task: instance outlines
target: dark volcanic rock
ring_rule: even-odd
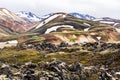
[[[41,43],[36,45],[35,46],[38,51],[42,51],[45,50],[49,52],[49,53],[53,52],[57,52],[59,50],[57,46],[54,44],[49,43],[45,42]]]
[[[99,80],[115,80],[115,78],[104,70],[102,70],[99,77]]]
[[[46,59],[42,61],[43,57],[41,60],[41,62],[35,63],[30,62],[26,63],[23,65],[12,64],[12,65],[0,63],[0,80],[4,77],[4,79],[13,80],[116,80],[120,78],[119,72],[120,72],[119,62],[120,44],[120,43],[116,44],[117,43],[103,43],[105,42],[97,43],[99,42],[92,43],[88,43],[82,44],[82,46],[77,44],[70,46],[66,43],[62,42],[60,45],[56,45],[49,43],[44,42],[33,46],[41,53],[43,52],[41,51],[45,51],[49,53],[57,52],[61,51],[71,53],[75,53],[73,54],[69,54],[68,57],[71,56],[69,57],[73,56],[73,58],[77,56],[79,57],[77,58],[81,58],[80,60],[76,61],[72,61],[75,63],[69,64],[68,64],[62,61],[65,58],[60,58],[60,60],[55,59],[57,58],[52,58],[50,61],[48,56],[49,55],[47,55]],[[90,59],[87,64],[82,64],[79,62],[83,61],[81,59],[87,58],[89,58],[89,56],[93,57],[93,59]],[[109,52],[109,50],[113,52],[113,53],[110,52],[110,54],[102,54],[98,52],[107,51]],[[90,52],[90,54],[87,53],[89,52],[80,52],[81,48]],[[91,54],[91,52],[97,53],[99,54],[95,54],[95,55]],[[117,64],[118,65],[114,67],[110,67],[115,64]],[[88,55],[84,56],[84,53],[86,54]],[[49,62],[44,62],[45,60]],[[93,60],[95,59],[96,61]],[[90,55],[94,55],[92,56]],[[40,56],[39,58],[41,58]],[[68,60],[70,60],[69,58]],[[75,47],[76,46],[78,47]],[[48,60],[47,58],[48,57]]]
[[[59,46],[60,47],[68,47],[68,43],[62,42],[61,42]]]
[[[120,43],[109,43],[99,42],[101,43],[97,42],[93,42],[95,43],[86,43],[82,45],[82,49],[86,49],[90,51],[98,52],[103,51],[107,49],[113,49],[111,50],[120,49]]]
[[[84,67],[81,63],[77,62],[73,63],[74,64],[69,65],[64,62],[60,61],[61,60],[52,59],[51,61],[47,62],[43,62],[38,64],[38,65],[31,62],[26,63],[25,65],[21,65],[20,68],[12,67],[14,66],[5,65],[5,63],[2,67],[1,65],[0,72],[0,79],[3,78],[3,79],[14,80],[14,79],[17,80],[86,80],[92,76],[94,78],[92,79],[99,80],[115,80],[120,77],[117,75],[116,75],[115,71],[114,71],[110,69],[108,69],[103,65],[101,65],[105,67],[90,66]],[[95,78],[91,75],[95,75],[98,77],[96,78]],[[14,68],[17,72],[15,73],[13,72]]]

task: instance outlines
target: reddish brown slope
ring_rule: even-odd
[[[14,31],[19,33],[27,31],[30,27],[31,26],[34,24],[29,22],[30,21],[25,20],[22,18],[21,18],[12,12],[4,8],[0,8],[0,25],[3,26],[10,28]]]

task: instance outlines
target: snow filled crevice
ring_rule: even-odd
[[[65,27],[74,29],[74,26],[68,25],[57,25],[59,26],[54,26],[50,28],[47,29],[45,33],[45,34],[49,33],[53,31],[55,31],[59,28],[63,27],[67,28]]]
[[[41,27],[49,22],[54,19],[57,18],[57,17],[63,15],[61,14],[56,14],[46,19],[39,24],[35,29],[37,29]]]

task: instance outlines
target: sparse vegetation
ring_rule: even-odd
[[[11,35],[7,37],[1,38],[0,41],[3,41],[1,42],[5,41],[14,40],[24,36],[30,36],[34,35],[32,36],[39,34],[37,33],[22,33],[24,34],[19,34]]]
[[[119,50],[116,48],[119,48],[119,44],[116,44],[113,49],[115,50],[109,50],[110,47],[113,47],[109,45],[114,45],[112,44],[106,44],[106,45],[110,46],[106,48],[108,48],[108,50],[104,55],[102,51],[104,51],[105,50],[100,50],[100,48],[95,48],[93,47],[97,46],[97,43],[89,43],[87,44],[82,44],[86,46],[78,45],[73,45],[71,46],[69,45],[65,47],[61,47],[62,50],[61,50],[57,52],[50,52],[46,49],[39,51],[34,48],[22,49],[15,47],[8,48],[2,49],[1,48],[0,55],[0,61],[3,63],[19,65],[22,65],[26,64],[25,66],[29,66],[27,67],[23,67],[23,70],[27,68],[33,66],[31,67],[37,66],[34,70],[36,71],[34,72],[39,72],[43,71],[48,73],[52,71],[53,72],[57,73],[56,67],[63,66],[59,68],[67,69],[69,70],[65,73],[68,74],[70,76],[72,75],[72,71],[73,72],[78,74],[74,74],[72,78],[79,80],[80,76],[77,75],[81,75],[80,71],[82,71],[82,74],[86,75],[85,79],[90,80],[92,79],[97,80],[99,76],[100,72],[99,68],[95,66],[106,65],[108,69],[114,68],[118,70],[119,70],[120,59],[118,58],[120,57]],[[83,70],[78,70],[74,71],[74,69],[80,69],[80,64],[82,64],[82,66]],[[94,48],[90,50],[89,51],[87,47],[92,47]],[[45,45],[41,47],[43,47],[47,46],[45,44],[42,45]],[[66,67],[68,68],[65,68],[67,63],[67,65],[70,65]],[[27,62],[33,62],[28,64]],[[93,68],[90,68],[90,66],[93,66]],[[61,60],[59,61],[57,63],[57,60]],[[48,46],[51,45],[53,44],[49,44]],[[105,48],[104,46],[103,49]],[[96,51],[99,50],[101,51]],[[88,68],[83,68],[86,67]],[[13,71],[15,72],[14,69]],[[32,40],[34,40],[33,38]],[[63,64],[60,64],[61,63]]]
[[[109,52],[109,49],[103,56],[103,52],[102,55],[100,52],[96,52],[94,55],[94,58],[93,55],[90,53],[92,53],[91,51],[87,51],[87,49],[85,50],[80,50],[78,49],[74,51],[75,48],[74,46],[70,46],[72,47],[68,47],[68,51],[66,50],[61,53],[62,52],[52,53],[52,54],[45,51],[44,50],[45,53],[43,54],[47,57],[41,57],[43,56],[39,54],[43,52],[43,51],[41,51],[39,52],[34,49],[27,49],[11,48],[1,49],[0,54],[0,59],[1,61],[10,63],[14,63],[14,58],[13,58],[15,55],[18,62],[19,63],[21,64],[22,62],[22,64],[28,61],[38,62],[43,61],[47,61],[51,59],[52,58],[56,58],[61,60],[65,62],[70,64],[76,61],[78,61],[83,64],[89,64],[87,63],[92,64],[90,63],[94,64],[101,63],[107,63],[105,62],[109,60],[107,59],[111,59],[112,55],[115,54],[116,54],[116,55],[115,59],[118,64],[119,58],[118,60],[119,55],[119,52],[114,52],[114,51]],[[81,48],[81,46],[76,46],[76,48]],[[72,49],[73,51],[71,51]]]
[[[0,61],[2,62],[6,62],[12,64],[16,63],[17,62],[19,64],[25,64],[23,63],[27,62],[31,61],[36,62],[39,56],[38,57],[39,52],[33,49],[23,50],[19,50],[16,48],[8,48],[10,49],[5,49],[1,50],[0,57]]]
[[[69,38],[70,42],[74,42],[78,39],[76,38],[73,37]]]
[[[103,40],[107,37],[105,36],[109,37],[108,32],[114,38],[113,34],[117,34],[119,34],[114,31],[112,27],[106,24],[101,23],[87,20],[84,20],[68,15],[63,19],[58,17],[49,22],[38,29],[30,30],[32,31],[20,34],[12,35],[8,37],[0,39],[0,41],[4,41],[15,40],[21,41],[16,47],[12,47],[0,49],[0,62],[6,65],[11,65],[10,66],[10,67],[13,72],[12,76],[14,76],[13,74],[14,70],[19,71],[18,75],[23,77],[31,77],[27,80],[37,80],[32,78],[36,77],[36,76],[40,75],[39,77],[43,76],[40,80],[46,79],[46,80],[50,79],[51,80],[96,80],[102,76],[99,76],[99,72],[102,72],[101,67],[105,69],[112,70],[115,72],[120,71],[119,64],[120,66],[120,43],[115,43],[94,42],[94,40],[97,41],[96,38],[98,36],[103,37],[101,38],[102,40],[100,41],[105,41],[107,42],[107,40]],[[70,25],[74,27],[76,29],[66,28],[58,28],[56,32],[52,32],[48,34],[44,34],[47,29],[58,25]],[[82,41],[86,39],[89,40],[95,39],[92,41],[90,41],[94,43],[75,43],[75,42],[78,38],[80,41],[80,37]],[[2,73],[3,71],[4,73],[4,67],[6,70],[6,66],[2,65],[4,66],[0,66],[0,77]],[[106,79],[110,76],[108,76],[106,71],[102,73],[107,75]],[[65,43],[67,42],[71,42],[74,44]],[[88,27],[89,29],[90,30],[86,31],[85,31]],[[53,42],[57,43],[56,45],[51,43],[55,43]],[[21,80],[25,80],[26,79],[19,79]],[[6,43],[4,44],[10,44],[8,43],[10,42]],[[112,75],[111,72],[110,75]]]
[[[44,37],[32,36],[34,37],[30,38],[24,42],[22,43],[27,43],[40,42],[45,40],[45,38]]]

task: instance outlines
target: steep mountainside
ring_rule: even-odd
[[[6,28],[13,30],[15,32],[19,33],[27,31],[30,27],[31,26],[34,24],[30,22],[26,20],[25,20],[22,18],[21,18],[12,12],[4,8],[0,8],[0,26]],[[2,29],[1,28],[1,30],[2,30]]]
[[[42,20],[43,19],[39,17],[35,14],[31,12],[23,11],[21,11],[15,14],[19,15],[17,16],[30,20],[32,22],[38,22]]]
[[[48,37],[44,37],[49,40],[47,41],[53,40],[51,41],[53,42],[62,41],[70,43],[78,42],[76,43],[83,42],[94,42],[98,41],[107,42],[113,42],[120,41],[120,36],[119,32],[115,29],[116,28],[112,26],[107,24],[94,21],[81,19],[79,18],[77,18],[68,14],[64,13],[56,13],[52,15],[46,19],[40,22],[38,22],[35,26],[34,24],[34,28],[29,31],[31,32],[43,34],[46,34],[43,36],[45,36],[51,35],[52,37],[52,39],[51,38],[50,40],[50,36]],[[54,37],[56,39],[53,39],[53,35]]]
[[[71,44],[75,43],[92,42],[96,42],[100,41],[105,42],[116,42],[120,41],[120,29],[113,26],[109,25],[105,23],[102,23],[98,21],[87,20],[78,18],[66,13],[53,13],[55,14],[51,14],[46,18],[41,21],[36,23],[34,26],[30,27],[31,29],[24,34],[23,34],[13,37],[15,39],[17,39],[21,42],[23,42],[30,38],[35,37],[44,37],[46,41],[54,43],[59,43],[63,41]],[[10,40],[10,39],[14,40],[11,38],[7,38]],[[5,40],[7,40],[6,38]],[[2,39],[1,41],[3,41]],[[22,41],[20,41],[21,39]]]
[[[16,13],[19,17],[24,18],[26,20],[28,20],[34,23],[37,22],[41,21],[51,16],[52,15],[54,14],[52,13],[40,16],[37,15],[31,12],[23,11],[19,11],[21,12]]]

